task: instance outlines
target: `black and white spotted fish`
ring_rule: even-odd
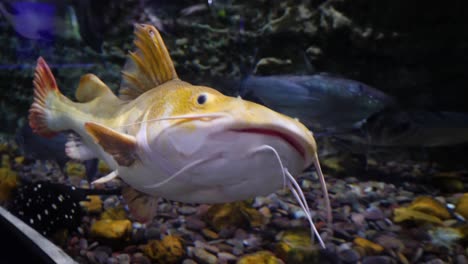
[[[75,230],[80,224],[85,213],[81,207],[79,202],[87,200],[87,195],[98,194],[112,194],[112,190],[96,190],[82,189],[71,186],[43,181],[33,183],[25,184],[18,188],[15,193],[11,202],[9,210],[19,218],[45,236],[51,235],[57,231],[62,229]]]

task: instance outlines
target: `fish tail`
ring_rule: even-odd
[[[45,137],[52,137],[56,135],[60,129],[54,128],[53,123],[56,113],[54,105],[63,96],[59,90],[54,77],[49,67],[43,58],[39,57],[35,71],[34,80],[34,100],[29,110],[29,124],[33,131],[35,133]]]

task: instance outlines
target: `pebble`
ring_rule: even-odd
[[[107,259],[106,264],[119,264],[119,262],[116,258],[112,257],[111,257]]]
[[[178,207],[177,211],[181,214],[184,215],[188,215],[195,214],[197,212],[197,208],[196,207],[188,206],[180,206],[182,207]]]
[[[365,219],[373,221],[384,219],[385,216],[384,215],[381,209],[380,209],[376,207],[371,207],[367,209],[366,210],[364,214]]]
[[[94,252],[94,259],[99,263],[105,264],[106,263],[108,258],[109,258],[109,254],[107,254],[107,252],[100,250],[96,249]]]
[[[132,258],[131,263],[134,264],[151,264],[151,262],[149,258],[140,253],[136,253]]]
[[[204,264],[216,264],[218,259],[217,258],[216,256],[206,251],[205,249],[201,248],[195,248],[193,253],[195,258],[201,263]]]
[[[182,263],[183,264],[198,264],[198,263],[191,259],[184,259]]]
[[[461,255],[457,255],[456,258],[456,259],[455,263],[458,264],[468,264],[468,261],[466,256],[459,254]]]
[[[145,230],[145,237],[147,240],[154,239],[159,239],[161,237],[161,233],[159,228],[155,227],[150,227]]]
[[[86,239],[82,238],[83,239],[80,239],[79,243],[80,249],[85,250],[88,248],[88,241]]]
[[[186,228],[192,230],[198,231],[201,230],[206,227],[206,223],[198,218],[196,217],[187,217],[185,221]]]
[[[213,245],[210,245],[204,242],[200,241],[195,241],[194,246],[197,248],[201,248],[205,249],[210,252],[213,253],[218,253],[220,251],[219,248]]]
[[[232,262],[236,260],[238,258],[232,254],[225,252],[219,252],[217,255],[219,261],[222,262]]]
[[[129,264],[131,259],[130,255],[126,254],[121,254],[116,257],[116,260],[117,258],[119,264]]]
[[[390,264],[397,263],[391,257],[385,256],[367,256],[362,259],[362,264]]]
[[[356,263],[360,258],[360,256],[358,252],[352,249],[347,249],[345,250],[339,251],[338,256],[344,263]]]
[[[204,236],[208,239],[214,240],[219,238],[219,235],[215,232],[207,228],[202,229],[201,231],[203,235]]]

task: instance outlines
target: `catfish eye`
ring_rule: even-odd
[[[197,99],[197,103],[201,105],[203,105],[207,100],[207,95],[205,94],[200,94]]]

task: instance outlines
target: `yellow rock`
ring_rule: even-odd
[[[99,220],[93,223],[91,227],[91,235],[97,237],[109,239],[128,239],[131,233],[132,229],[132,223],[128,220],[113,220],[105,219],[103,220]]]
[[[275,251],[276,255],[287,263],[296,263],[300,264],[304,263],[313,263],[317,262],[318,254],[318,247],[313,246],[312,242],[310,238],[310,233],[303,231],[287,231],[281,236],[280,241],[276,244]]]
[[[327,158],[322,161],[323,166],[326,167],[327,167],[337,172],[342,172],[345,170],[341,164],[342,159],[338,157],[330,157],[332,158]]]
[[[117,207],[108,209],[101,214],[101,219],[118,220],[124,220],[128,218],[125,210],[122,205]]]
[[[370,241],[364,238],[360,237],[356,237],[354,240],[354,243],[358,246],[364,249],[366,255],[375,255],[380,253],[383,252],[384,248],[380,245]]]
[[[86,177],[86,169],[84,165],[83,164],[71,161],[70,161],[66,163],[65,169],[66,175],[69,177],[77,177],[81,179],[85,179]]]
[[[245,255],[240,258],[237,262],[237,264],[283,264],[284,262],[280,259],[275,256],[272,252],[268,251],[261,251],[254,253]]]
[[[98,165],[98,169],[99,173],[106,175],[110,173],[111,171],[107,164],[102,160],[99,160]]]
[[[103,203],[101,199],[98,195],[90,195],[86,197],[90,200],[88,201],[83,201],[79,203],[89,212],[92,213],[100,213],[102,210],[102,205]]]
[[[0,203],[9,199],[12,191],[13,190],[17,187],[17,173],[13,171],[9,168],[0,168]]]
[[[158,263],[180,263],[180,262],[185,254],[184,248],[180,237],[172,235],[164,237],[161,241],[157,240],[150,240],[146,246],[145,244],[144,250],[145,254],[149,257],[154,261]]]
[[[309,232],[301,231],[286,231],[282,236],[278,242],[275,247],[275,252],[278,257],[282,259],[286,263],[314,263],[318,261],[318,248],[313,246]]]
[[[455,211],[461,215],[466,219],[468,219],[468,193],[465,193],[457,202]]]
[[[205,215],[205,219],[214,229],[218,231],[226,227],[257,227],[262,226],[265,222],[265,218],[256,209],[251,207],[250,203],[245,201],[231,203],[219,204],[211,206]]]
[[[4,168],[8,168],[12,167],[10,165],[10,159],[9,155],[5,154],[2,155],[1,167]]]
[[[22,165],[24,161],[25,157],[24,159],[24,156],[19,156],[14,159],[16,164]]]
[[[417,211],[434,216],[440,219],[445,220],[451,218],[451,215],[443,204],[431,197],[427,196],[420,196],[415,199],[408,208]]]
[[[400,222],[407,221],[416,221],[427,222],[437,224],[442,224],[442,220],[439,218],[435,216],[431,215],[415,210],[409,208],[405,208],[404,207],[400,208],[396,208],[394,211],[394,221],[398,223]]]

